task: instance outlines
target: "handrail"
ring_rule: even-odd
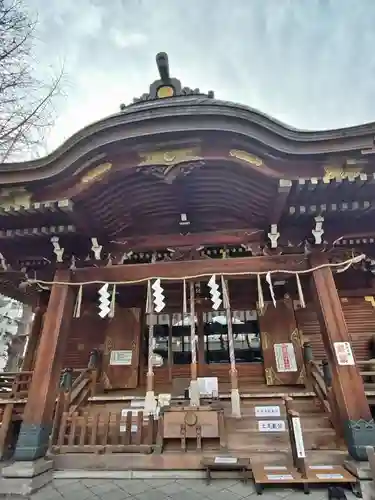
[[[307,362],[307,371],[310,383],[322,407],[329,418],[338,438],[343,438],[343,430],[341,421],[337,406],[336,400],[332,389],[330,369],[327,361],[322,361],[321,364],[311,359]]]
[[[356,363],[360,370],[360,375],[362,376],[363,382],[367,387],[368,388],[366,389],[375,388],[375,360],[357,360]],[[370,367],[370,371],[368,368],[366,367]]]

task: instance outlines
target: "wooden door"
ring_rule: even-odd
[[[136,388],[138,385],[139,361],[141,337],[141,313],[140,309],[134,308],[122,308],[116,305],[115,316],[108,323],[103,355],[103,381],[105,389],[115,389]]]
[[[266,303],[264,314],[259,317],[260,334],[263,353],[265,377],[267,385],[301,385],[305,383],[305,370],[303,360],[302,344],[296,322],[292,300],[286,299],[277,302],[276,308],[272,303]]]

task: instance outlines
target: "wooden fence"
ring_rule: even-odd
[[[156,439],[156,423],[153,417],[144,418],[143,411],[134,416],[132,411],[125,412],[106,412],[95,414],[88,414],[80,415],[76,412],[72,415],[67,412],[62,413],[59,429],[51,444],[51,452],[57,453],[151,453]]]
[[[26,371],[24,372],[6,372],[0,373],[0,398],[27,398],[29,388],[31,381],[32,375],[32,371]]]

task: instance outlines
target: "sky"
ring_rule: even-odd
[[[92,122],[117,112],[121,103],[128,103],[148,90],[149,84],[158,77],[155,59],[156,52],[166,51],[169,56],[171,75],[180,79],[183,85],[203,91],[214,90],[216,98],[238,102],[255,108],[297,128],[308,129],[339,128],[375,120],[375,0],[64,0],[25,0],[30,11],[38,14],[36,56],[41,68],[57,71],[64,64],[63,94],[56,103],[57,120],[48,139],[48,150],[54,149],[77,130]]]

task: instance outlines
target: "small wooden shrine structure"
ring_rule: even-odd
[[[159,77],[145,94],[111,116],[80,130],[49,156],[30,162],[0,165],[0,292],[34,305],[35,320],[22,370],[31,375],[14,458],[27,461],[44,455],[49,445],[62,369],[85,370],[90,354],[100,368],[94,381],[96,398],[99,394],[144,397],[144,413],[155,415],[157,398],[161,393],[187,397],[191,406],[198,406],[205,391],[218,398],[227,393],[233,418],[241,419],[244,396],[269,391],[289,393],[312,388],[314,369],[323,359],[330,372],[326,389],[345,443],[354,458],[365,458],[365,446],[374,444],[375,432],[360,365],[371,357],[367,346],[375,332],[374,242],[375,124],[336,130],[310,132],[295,130],[249,107],[216,99],[213,92],[188,89],[170,75],[167,54],[157,54]],[[216,386],[202,387],[214,379]],[[85,380],[82,374],[74,387]]]

